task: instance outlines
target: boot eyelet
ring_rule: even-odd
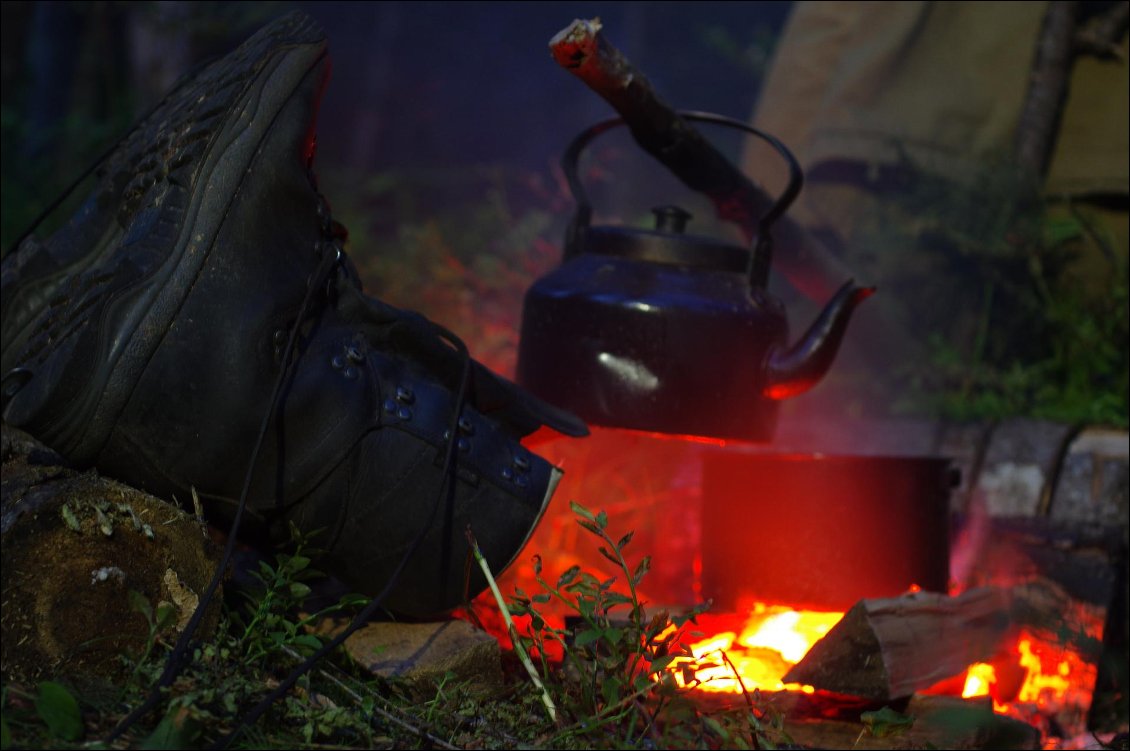
[[[330,363],[333,368],[337,370],[341,369],[345,366],[345,362],[344,358],[340,355],[334,355],[331,359]]]
[[[389,414],[396,414],[398,409],[398,405],[394,400],[390,398],[385,400],[382,406],[384,411]]]
[[[349,380],[355,380],[358,376],[358,372],[356,368],[352,367],[346,367],[342,373],[343,377]]]
[[[474,425],[469,418],[461,416],[458,421],[458,427],[461,432],[467,435],[472,435],[474,432]]]
[[[414,395],[410,388],[399,386],[396,389],[396,400],[405,404],[412,404],[414,401]]]
[[[400,406],[397,410],[397,416],[402,420],[410,420],[412,417],[412,412],[409,408],[404,406]]]
[[[363,354],[357,346],[349,345],[345,351],[346,357],[351,361],[355,363],[361,363],[365,359]]]

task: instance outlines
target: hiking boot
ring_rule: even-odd
[[[3,261],[2,359],[4,419],[38,437],[78,466],[88,466],[152,493],[187,501],[195,491],[215,520],[232,516],[247,479],[247,514],[269,529],[295,524],[325,553],[322,568],[363,593],[382,591],[409,550],[418,546],[386,602],[391,611],[423,617],[448,610],[487,586],[476,565],[466,581],[468,524],[495,574],[519,552],[546,506],[559,471],[521,445],[520,439],[544,424],[574,437],[588,432],[578,419],[537,399],[464,356],[452,334],[422,317],[366,296],[341,246],[342,234],[313,180],[314,116],[329,67],[323,33],[306,16],[295,12],[264,28],[231,54],[184,81],[98,166],[96,188],[71,221],[45,240],[29,238]],[[450,445],[455,459],[452,482],[444,486],[445,457]],[[471,369],[462,409],[457,413],[464,366]],[[281,388],[274,400],[271,389],[282,372]],[[249,473],[260,432],[263,444]]]

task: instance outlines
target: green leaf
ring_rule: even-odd
[[[303,601],[311,592],[311,588],[307,585],[301,582],[291,582],[289,588],[290,596],[297,601]]]
[[[574,645],[578,647],[583,647],[593,643],[604,637],[604,631],[590,628],[577,633],[574,638]]]
[[[729,739],[730,735],[723,727],[718,720],[708,715],[703,715],[702,718],[703,723],[717,735],[725,739]]]
[[[595,535],[601,536],[601,531],[599,527],[594,524],[594,523],[582,520],[577,520],[578,525],[579,525],[586,530]]]
[[[46,724],[52,735],[63,740],[76,741],[83,737],[84,727],[81,714],[76,700],[66,688],[56,682],[46,681],[39,685],[39,692],[35,702],[36,712]]]
[[[619,702],[621,690],[621,680],[614,678],[609,678],[602,682],[601,689],[602,697],[607,705],[613,705]]]
[[[618,566],[620,565],[619,559],[604,546],[598,546],[598,552],[607,559]]]
[[[628,545],[633,538],[635,533],[634,531],[629,531],[619,540],[617,544],[617,548],[622,550],[626,545]]]
[[[895,711],[888,706],[884,706],[880,710],[867,712],[863,712],[860,717],[861,721],[874,737],[884,737],[901,732],[912,726],[916,718],[912,715],[905,715]]]
[[[627,604],[632,604],[633,600],[630,596],[616,592],[607,592],[604,597],[604,599],[606,610],[618,605]]]
[[[558,580],[557,587],[560,588],[572,583],[580,573],[581,569],[580,565],[574,565],[565,571]]]
[[[638,585],[639,583],[650,568],[651,560],[651,556],[645,556],[638,565],[632,577],[632,581],[633,585]]]
[[[290,642],[292,646],[296,647],[300,652],[304,650],[315,651],[322,647],[322,642],[318,636],[311,634],[302,634],[293,637]]]
[[[309,566],[311,559],[305,556],[300,555],[286,556],[280,555],[279,558],[280,569],[293,574],[304,570]]]
[[[178,609],[174,604],[164,601],[158,604],[157,611],[156,622],[154,625],[154,629],[159,632],[171,625],[175,620],[178,613]]]
[[[595,521],[596,517],[587,509],[574,501],[570,501],[570,507],[573,512],[591,522]]]
[[[152,624],[153,620],[153,613],[151,605],[147,598],[141,593],[131,588],[128,592],[129,605],[131,609],[142,614],[148,623]]]
[[[0,715],[0,748],[6,749],[12,747],[12,740],[10,730],[7,721],[1,713]]]
[[[171,710],[165,715],[151,734],[141,742],[139,749],[181,749],[194,747],[201,735],[202,729],[200,722],[193,718],[186,707],[180,707]]]
[[[605,511],[600,511],[596,516],[595,521],[598,527],[602,530],[607,527],[608,518]]]
[[[653,659],[651,662],[651,672],[660,672],[665,669],[676,659],[677,655],[669,654]]]

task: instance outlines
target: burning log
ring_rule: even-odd
[[[712,145],[688,122],[658,96],[644,75],[637,69],[600,33],[601,25],[598,19],[586,21],[578,19],[553,37],[549,45],[555,60],[608,102],[623,119],[637,142],[689,187],[707,196],[714,204],[719,218],[737,223],[751,240],[757,233],[759,223],[774,201]],[[826,300],[852,273],[816,239],[787,215],[776,220],[780,267],[790,281],[813,300]]]
[[[990,660],[998,651],[1011,623],[1009,598],[1003,590],[982,587],[954,597],[925,592],[912,593],[897,598],[861,600],[783,678],[786,683],[799,683],[830,691],[881,701],[909,696],[944,679],[964,672],[971,664]]]
[[[990,695],[997,709],[1038,723],[1038,715],[1054,716],[1056,723],[1073,735],[1083,731],[1096,681],[1106,607],[1078,600],[1050,578],[1032,577],[1008,588],[988,587],[970,590],[957,597],[918,593],[897,598],[860,601],[782,680],[883,702],[908,696],[916,692],[960,689],[964,696]],[[945,686],[951,676],[958,681],[957,686]]]

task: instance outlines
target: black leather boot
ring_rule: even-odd
[[[2,359],[4,419],[43,440],[71,460],[157,494],[186,500],[194,488],[217,519],[233,508],[249,478],[248,512],[268,527],[294,522],[328,553],[321,567],[364,593],[381,591],[408,550],[419,544],[386,604],[398,612],[422,617],[449,609],[486,586],[476,566],[465,586],[468,524],[496,574],[511,562],[536,524],[556,483],[557,470],[521,446],[519,439],[544,424],[569,435],[585,435],[585,425],[468,359],[450,333],[415,313],[398,310],[363,294],[313,176],[314,116],[329,67],[323,35],[308,18],[294,13],[265,27],[234,52],[181,83],[97,169],[98,186],[72,221],[45,240],[27,239],[3,261]],[[445,453],[453,443],[452,482],[444,486]],[[265,425],[261,451],[251,459]]]

